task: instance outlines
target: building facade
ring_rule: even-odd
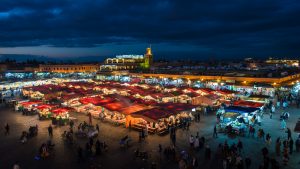
[[[95,64],[76,64],[72,65],[70,64],[58,65],[42,64],[44,65],[39,65],[39,71],[42,72],[46,72],[63,73],[88,73],[97,72],[99,69],[99,65]]]
[[[270,58],[267,60],[266,61],[267,64],[271,64],[282,65],[292,67],[299,67],[299,60],[293,59],[276,59]]]
[[[149,69],[153,62],[153,57],[152,53],[151,48],[147,48],[146,51],[147,52],[143,55],[118,55],[114,58],[107,58],[104,62],[104,64],[100,66],[100,71],[106,71],[123,70],[142,69]]]

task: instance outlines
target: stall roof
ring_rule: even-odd
[[[112,95],[107,95],[107,97],[108,97],[115,100],[128,104],[134,103],[133,102],[132,97],[124,96],[117,94],[110,94]]]
[[[63,107],[65,108],[59,108],[51,110],[52,113],[57,114],[66,113],[70,111],[70,110],[74,110],[73,109],[68,107]]]
[[[65,82],[64,84],[67,86],[75,86],[79,87],[92,88],[94,87],[95,83],[89,82]]]
[[[61,97],[62,100],[68,100],[80,97],[84,96],[82,94],[74,93],[69,93],[67,94],[63,94]]]
[[[50,84],[45,84],[47,85],[34,86],[23,88],[27,90],[37,91],[43,94],[48,94],[56,92],[65,90],[66,88],[61,86]]]
[[[256,111],[260,109],[258,108],[249,107],[233,106],[229,106],[225,108],[226,113],[227,112],[231,112],[244,113],[251,113]]]
[[[166,111],[170,111],[174,114],[176,114],[180,112],[190,110],[196,107],[195,105],[180,103],[159,103],[154,106],[156,106],[162,110]]]
[[[186,93],[186,95],[188,95],[190,97],[196,97],[200,96],[200,94],[193,92],[189,92],[191,93]]]
[[[24,106],[28,106],[42,103],[41,101],[27,101],[29,102],[25,102],[19,103]]]
[[[127,115],[129,115],[136,112],[144,110],[149,109],[149,107],[142,104],[134,104],[128,107],[122,108],[120,111],[120,113]]]
[[[41,105],[36,106],[38,107],[34,107],[37,108],[39,110],[50,109],[56,106],[56,105],[43,104]]]
[[[97,96],[95,97],[89,97],[81,98],[79,101],[83,104],[88,104],[90,103],[94,105],[104,105],[110,103],[114,102],[113,101],[113,99],[109,97],[103,98],[99,97],[101,96]]]
[[[137,113],[132,114],[132,116],[143,117],[143,116],[149,118],[153,120],[157,120],[168,117],[173,114],[169,111],[162,110],[159,108],[152,108],[154,109],[149,109],[136,112]]]
[[[205,93],[210,94],[213,92],[214,92],[214,90],[210,88],[200,88],[199,90]]]
[[[234,101],[233,104],[235,106],[248,107],[259,108],[265,105],[263,103],[248,101],[242,100],[238,100],[240,101]],[[228,102],[227,100],[226,104],[230,104],[229,100]]]
[[[265,83],[260,83],[256,82],[255,81],[254,86],[259,87],[270,88],[274,88],[271,84]]]
[[[171,94],[175,96],[179,96],[179,95],[183,94],[183,92],[179,90],[170,92]]]
[[[237,93],[235,91],[227,90],[228,89],[224,89],[222,90],[216,90],[216,92],[224,95],[227,95]]]
[[[95,97],[88,97],[80,98],[79,102],[80,100],[80,103],[85,104],[87,104],[91,103],[95,105],[99,103],[97,102],[99,102],[103,99],[101,97],[97,96]]]
[[[266,95],[250,95],[249,98],[270,98],[270,96]]]
[[[130,103],[129,105],[124,103],[125,102],[114,102],[110,103],[102,105],[103,107],[111,111],[120,111],[120,110],[130,106]]]
[[[202,97],[206,97],[212,100],[216,100],[220,98],[221,97],[215,94],[208,94],[210,95],[206,95]]]
[[[184,87],[180,89],[183,91],[190,92],[195,92],[196,89],[188,87]]]

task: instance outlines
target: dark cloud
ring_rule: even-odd
[[[137,0],[21,0],[1,0],[0,11],[0,47],[32,46],[47,45],[58,47],[92,47],[108,43],[123,44],[142,43],[167,44],[184,48],[180,54],[185,53],[199,55],[214,55],[222,57],[235,56],[268,56],[275,55],[294,56],[300,53],[299,43],[300,23],[300,2],[296,0],[262,0],[231,0],[227,1],[221,0]],[[167,50],[163,50],[161,54],[168,55]]]

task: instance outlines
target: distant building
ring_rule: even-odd
[[[146,51],[147,52],[143,55],[118,55],[114,58],[107,58],[104,62],[104,64],[100,66],[100,70],[102,71],[109,70],[107,71],[121,70],[125,70],[140,69],[138,68],[145,69],[149,69],[153,62],[153,57],[152,53],[151,48],[147,48]]]
[[[62,64],[57,65],[55,64],[42,64],[40,65],[39,66],[39,72],[46,72],[63,73],[88,73],[97,72],[99,69],[99,65],[97,64]]]
[[[278,59],[268,58],[270,59],[266,60],[266,63],[269,64],[273,64],[286,66],[293,67],[299,67],[299,60],[287,59]]]
[[[3,72],[7,71],[8,69],[8,65],[6,64],[0,64],[0,73]]]

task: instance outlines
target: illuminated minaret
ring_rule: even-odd
[[[146,52],[144,56],[144,68],[150,68],[151,64],[152,66],[153,61],[153,57],[151,49],[151,44],[149,48],[146,48]]]

